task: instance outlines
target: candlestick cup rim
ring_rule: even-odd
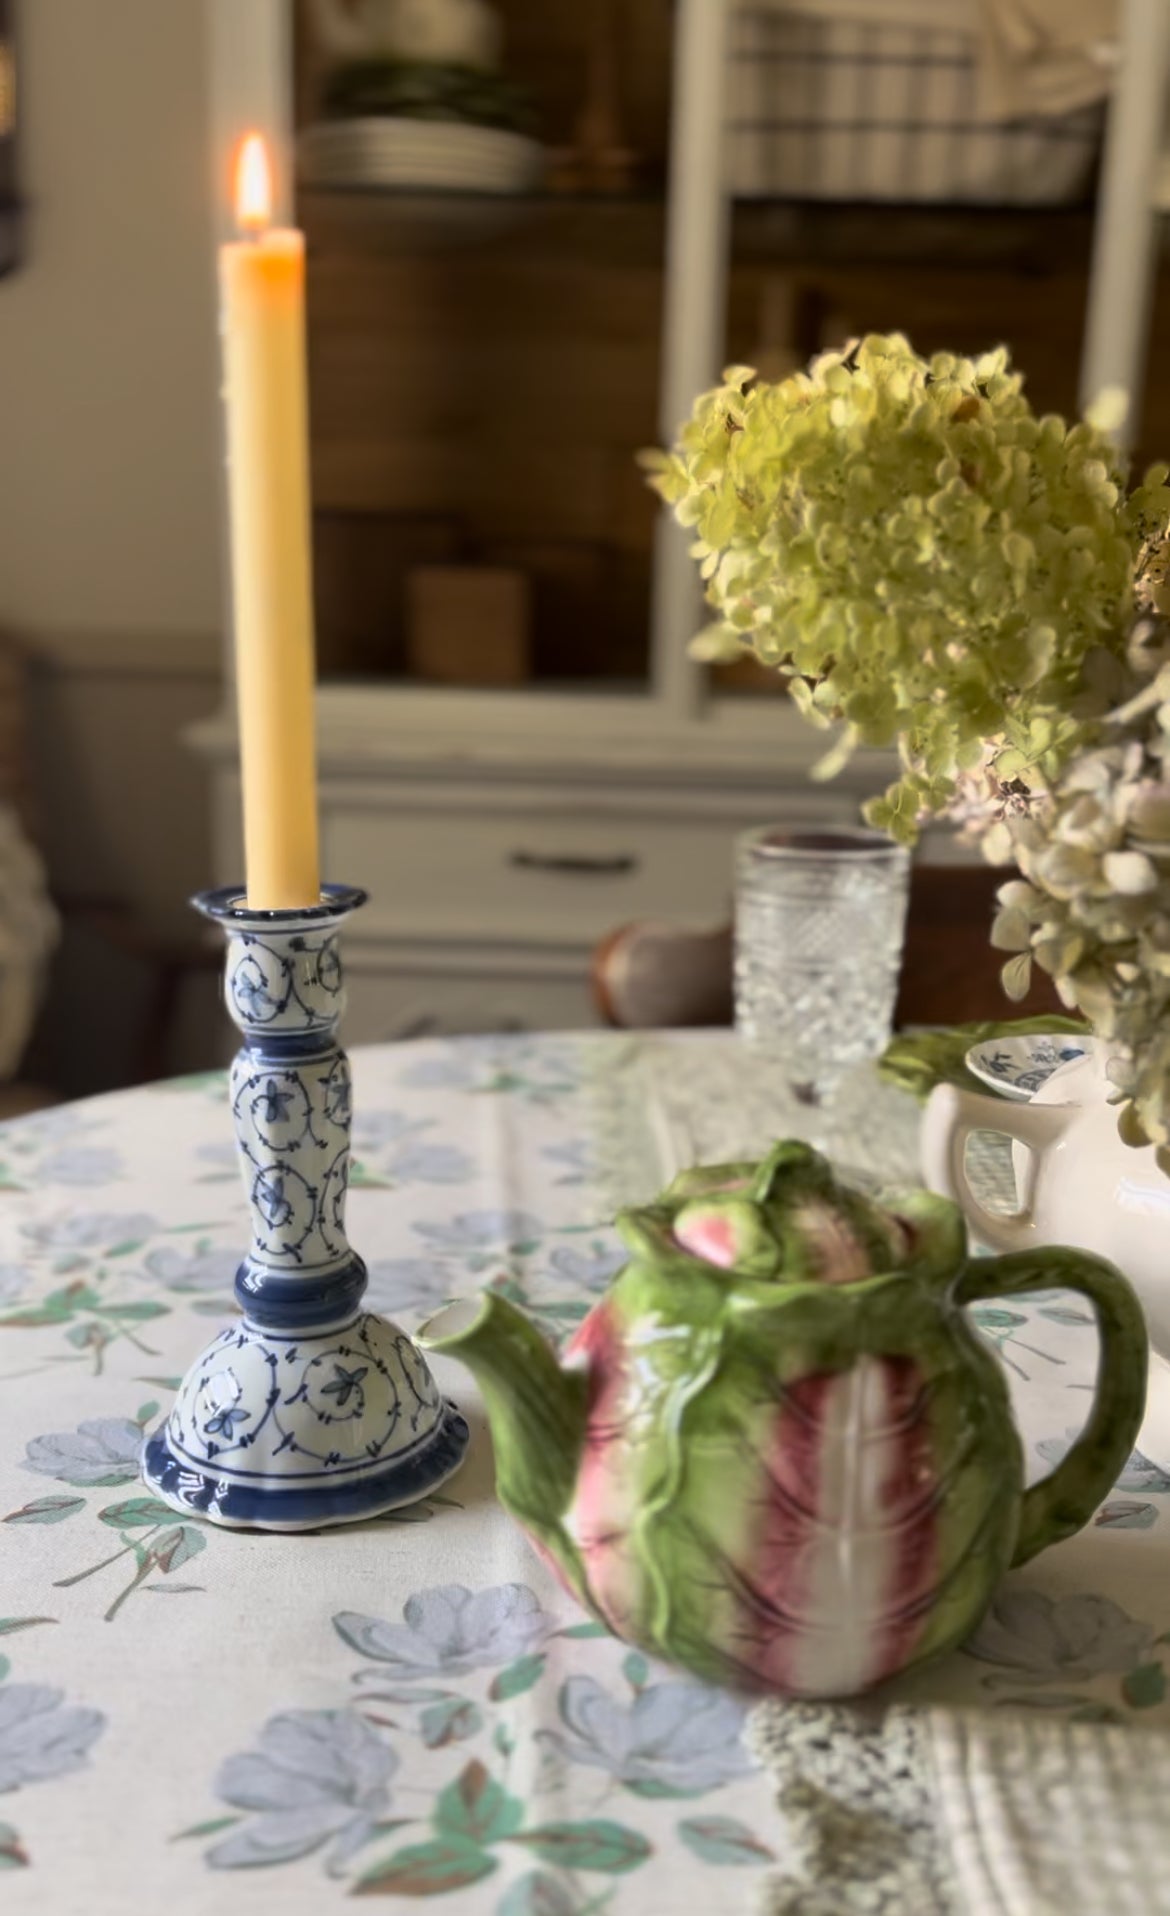
[[[228,925],[263,925],[277,927],[303,923],[329,921],[358,909],[367,902],[368,894],[364,889],[342,884],[322,884],[318,902],[295,907],[257,908],[248,905],[245,885],[238,883],[196,893],[190,900],[193,907],[207,917]]]

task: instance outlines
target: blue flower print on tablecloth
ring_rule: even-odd
[[[41,1148],[62,1137],[72,1136],[91,1127],[94,1120],[86,1120],[77,1105],[68,1103],[0,1123],[0,1151],[6,1150],[15,1144],[32,1145]]]
[[[358,1107],[353,1118],[352,1140],[354,1151],[369,1154],[400,1144],[426,1127],[425,1121],[414,1118],[399,1110],[385,1109],[372,1110]]]
[[[483,1916],[563,1916],[610,1909],[623,1883],[669,1838],[711,1867],[774,1861],[769,1845],[736,1817],[696,1815],[694,1800],[756,1770],[741,1741],[746,1703],[656,1669],[593,1622],[562,1623],[527,1585],[508,1584],[477,1591],[458,1584],[425,1589],[408,1599],[401,1623],[346,1611],[333,1617],[338,1640],[372,1662],[352,1676],[354,1701],[345,1709],[291,1711],[269,1720],[254,1749],[223,1764],[214,1783],[230,1813],[201,1820],[178,1834],[207,1842],[206,1861],[219,1870],[290,1862],[316,1851],[330,1874],[346,1877],[356,1895],[454,1898],[492,1877]],[[618,1700],[604,1682],[581,1673],[562,1681],[564,1638],[608,1674],[618,1666],[629,1690]],[[634,1884],[620,1906],[631,1915],[644,1905]],[[555,1720],[554,1699],[564,1730],[545,1732],[535,1725]]]
[[[468,1182],[474,1175],[474,1163],[463,1149],[427,1135],[434,1127],[435,1120],[412,1118],[399,1110],[362,1108],[360,1102],[354,1117],[352,1139],[354,1186],[418,1182],[444,1185]]]
[[[106,1728],[106,1717],[95,1709],[66,1702],[62,1689],[38,1683],[0,1681],[0,1795],[5,1797],[28,1786],[42,1784],[71,1774],[87,1765],[91,1751]],[[26,1867],[37,1860],[27,1851],[16,1828],[6,1820],[0,1820],[0,1871]]]
[[[34,1683],[0,1682],[0,1793],[12,1792],[23,1786],[66,1775],[84,1765],[93,1746],[105,1728],[106,1718],[96,1709],[67,1704],[61,1689]]]
[[[37,1184],[59,1184],[81,1187],[100,1187],[124,1175],[125,1167],[122,1153],[109,1147],[77,1145],[66,1145],[42,1158],[37,1168]]]
[[[590,1293],[602,1292],[628,1260],[628,1253],[621,1245],[594,1238],[585,1249],[574,1246],[559,1246],[551,1252],[548,1260],[550,1271],[560,1279]]]
[[[0,1185],[22,1188],[56,1185],[97,1187],[126,1174],[124,1156],[118,1149],[102,1141],[103,1123],[83,1116],[74,1107],[64,1106],[0,1126]]]
[[[433,1259],[380,1259],[369,1265],[365,1308],[396,1320],[430,1315],[457,1294],[458,1280],[447,1266]]]
[[[104,1417],[83,1421],[75,1430],[38,1436],[29,1440],[21,1468],[77,1486],[111,1486],[137,1480],[144,1437],[143,1426],[128,1419]]]
[[[1133,1491],[1143,1491],[1153,1496],[1170,1492],[1170,1477],[1156,1464],[1136,1450],[1131,1456],[1118,1479],[1117,1489]]]
[[[440,1221],[417,1221],[411,1228],[433,1252],[435,1264],[444,1270],[432,1280],[436,1304],[471,1293],[483,1281],[529,1313],[536,1325],[557,1344],[589,1310],[588,1297],[604,1289],[624,1259],[611,1234],[573,1226],[556,1231],[573,1241],[555,1246],[542,1267],[549,1230],[536,1215],[517,1208],[468,1211]],[[562,1290],[566,1284],[586,1294],[566,1301]]]
[[[167,1290],[179,1294],[231,1294],[241,1257],[240,1246],[217,1246],[209,1240],[201,1239],[190,1245],[167,1244],[152,1250],[144,1260],[144,1275]]]
[[[234,1809],[249,1813],[247,1820],[207,1851],[207,1860],[214,1868],[229,1869],[289,1863],[329,1843],[328,1868],[335,1872],[363,1845],[390,1806],[389,1782],[399,1765],[399,1755],[354,1710],[294,1710],[271,1718],[260,1734],[257,1750],[229,1757],[216,1777],[217,1794]]]
[[[486,1209],[460,1214],[440,1222],[418,1222],[412,1227],[415,1233],[440,1252],[460,1256],[473,1269],[486,1267],[500,1257],[521,1257],[531,1255],[539,1246],[545,1229],[540,1220],[526,1211],[510,1209]]]
[[[413,1090],[459,1090],[483,1095],[514,1096],[525,1102],[552,1107],[578,1091],[582,1078],[581,1048],[572,1041],[486,1035],[462,1038],[449,1047],[428,1043],[420,1047],[421,1055],[409,1061],[400,1074],[399,1083]]]
[[[518,1209],[490,1209],[463,1213],[438,1221],[416,1221],[411,1228],[432,1255],[431,1261],[436,1268],[435,1289],[443,1292],[437,1303],[475,1290],[477,1279],[504,1284],[505,1294],[523,1308],[533,1303],[527,1287],[534,1259],[541,1249],[546,1227],[532,1214]]]
[[[1114,1495],[1099,1511],[1095,1521],[1099,1525],[1130,1528],[1149,1528],[1162,1519],[1164,1513],[1157,1504],[1146,1501],[1151,1497],[1160,1497],[1170,1492],[1170,1477],[1139,1451],[1134,1450],[1118,1478]],[[1040,1440],[1035,1446],[1037,1453],[1052,1470],[1062,1462],[1081,1432],[1072,1426],[1060,1436]],[[1125,1497],[1117,1497],[1116,1492],[1130,1493]]]
[[[0,1264],[0,1308],[16,1300],[22,1295],[29,1282],[29,1274],[27,1268],[19,1264]]]
[[[558,1168],[560,1174],[552,1181],[559,1186],[574,1186],[586,1184],[594,1180],[598,1172],[596,1153],[592,1140],[584,1138],[541,1147],[540,1159]]]
[[[102,1256],[126,1255],[163,1228],[158,1219],[150,1214],[139,1212],[129,1213],[60,1211],[25,1226],[22,1232],[32,1252],[46,1255],[95,1254]]]
[[[698,1795],[751,1772],[755,1764],[741,1742],[747,1705],[736,1698],[685,1678],[652,1682],[636,1690],[632,1701],[617,1700],[591,1676],[572,1676],[561,1685],[558,1701],[565,1731],[542,1730],[536,1734],[571,1762],[601,1769],[637,1794]]]
[[[1132,1617],[1114,1601],[1100,1595],[1079,1594],[1056,1598],[1031,1588],[1009,1585],[1002,1588],[980,1626],[965,1647],[968,1654],[1011,1673],[1013,1681],[1041,1684],[1084,1681],[1107,1675],[1125,1676],[1149,1662],[1155,1639],[1154,1627]]]
[[[449,1054],[429,1055],[413,1062],[400,1074],[399,1081],[405,1087],[418,1090],[454,1090],[470,1088],[475,1075],[475,1067],[470,1058],[453,1051]]]
[[[451,1676],[510,1663],[540,1643],[556,1626],[528,1585],[509,1584],[474,1593],[462,1585],[439,1586],[417,1593],[405,1603],[401,1625],[351,1611],[334,1616],[336,1631],[357,1651],[391,1670],[398,1679],[441,1674]]]
[[[238,1148],[232,1139],[221,1139],[213,1141],[205,1141],[196,1146],[194,1155],[200,1166],[204,1167],[199,1174],[199,1182],[223,1181],[238,1178],[240,1174]]]
[[[393,1151],[382,1168],[393,1183],[418,1182],[445,1185],[454,1185],[469,1182],[474,1175],[475,1167],[469,1155],[458,1147],[435,1141],[419,1138],[407,1141]]]

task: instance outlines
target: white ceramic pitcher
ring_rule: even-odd
[[[946,1085],[936,1087],[927,1103],[922,1132],[922,1167],[928,1187],[959,1202],[974,1236],[996,1251],[1009,1252],[1060,1243],[1093,1252],[1115,1263],[1131,1281],[1141,1300],[1151,1340],[1150,1394],[1139,1447],[1164,1469],[1170,1469],[1170,1179],[1158,1168],[1153,1147],[1132,1148],[1120,1140],[1102,1046],[1095,1044],[1088,1053],[1058,1068],[1028,1103],[1019,1104]],[[971,1187],[965,1165],[967,1140],[976,1131],[1001,1133],[1012,1139],[1019,1209],[1009,1217],[989,1211]]]

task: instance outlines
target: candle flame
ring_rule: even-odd
[[[235,185],[235,207],[237,223],[242,232],[259,233],[271,223],[273,194],[271,165],[266,144],[262,135],[252,132],[242,142],[237,159]]]

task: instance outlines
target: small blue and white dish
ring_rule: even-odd
[[[966,1068],[979,1080],[1006,1098],[1018,1101],[1028,1101],[1058,1068],[1086,1055],[1089,1041],[1068,1033],[1037,1033],[990,1038],[972,1047],[965,1055]]]

